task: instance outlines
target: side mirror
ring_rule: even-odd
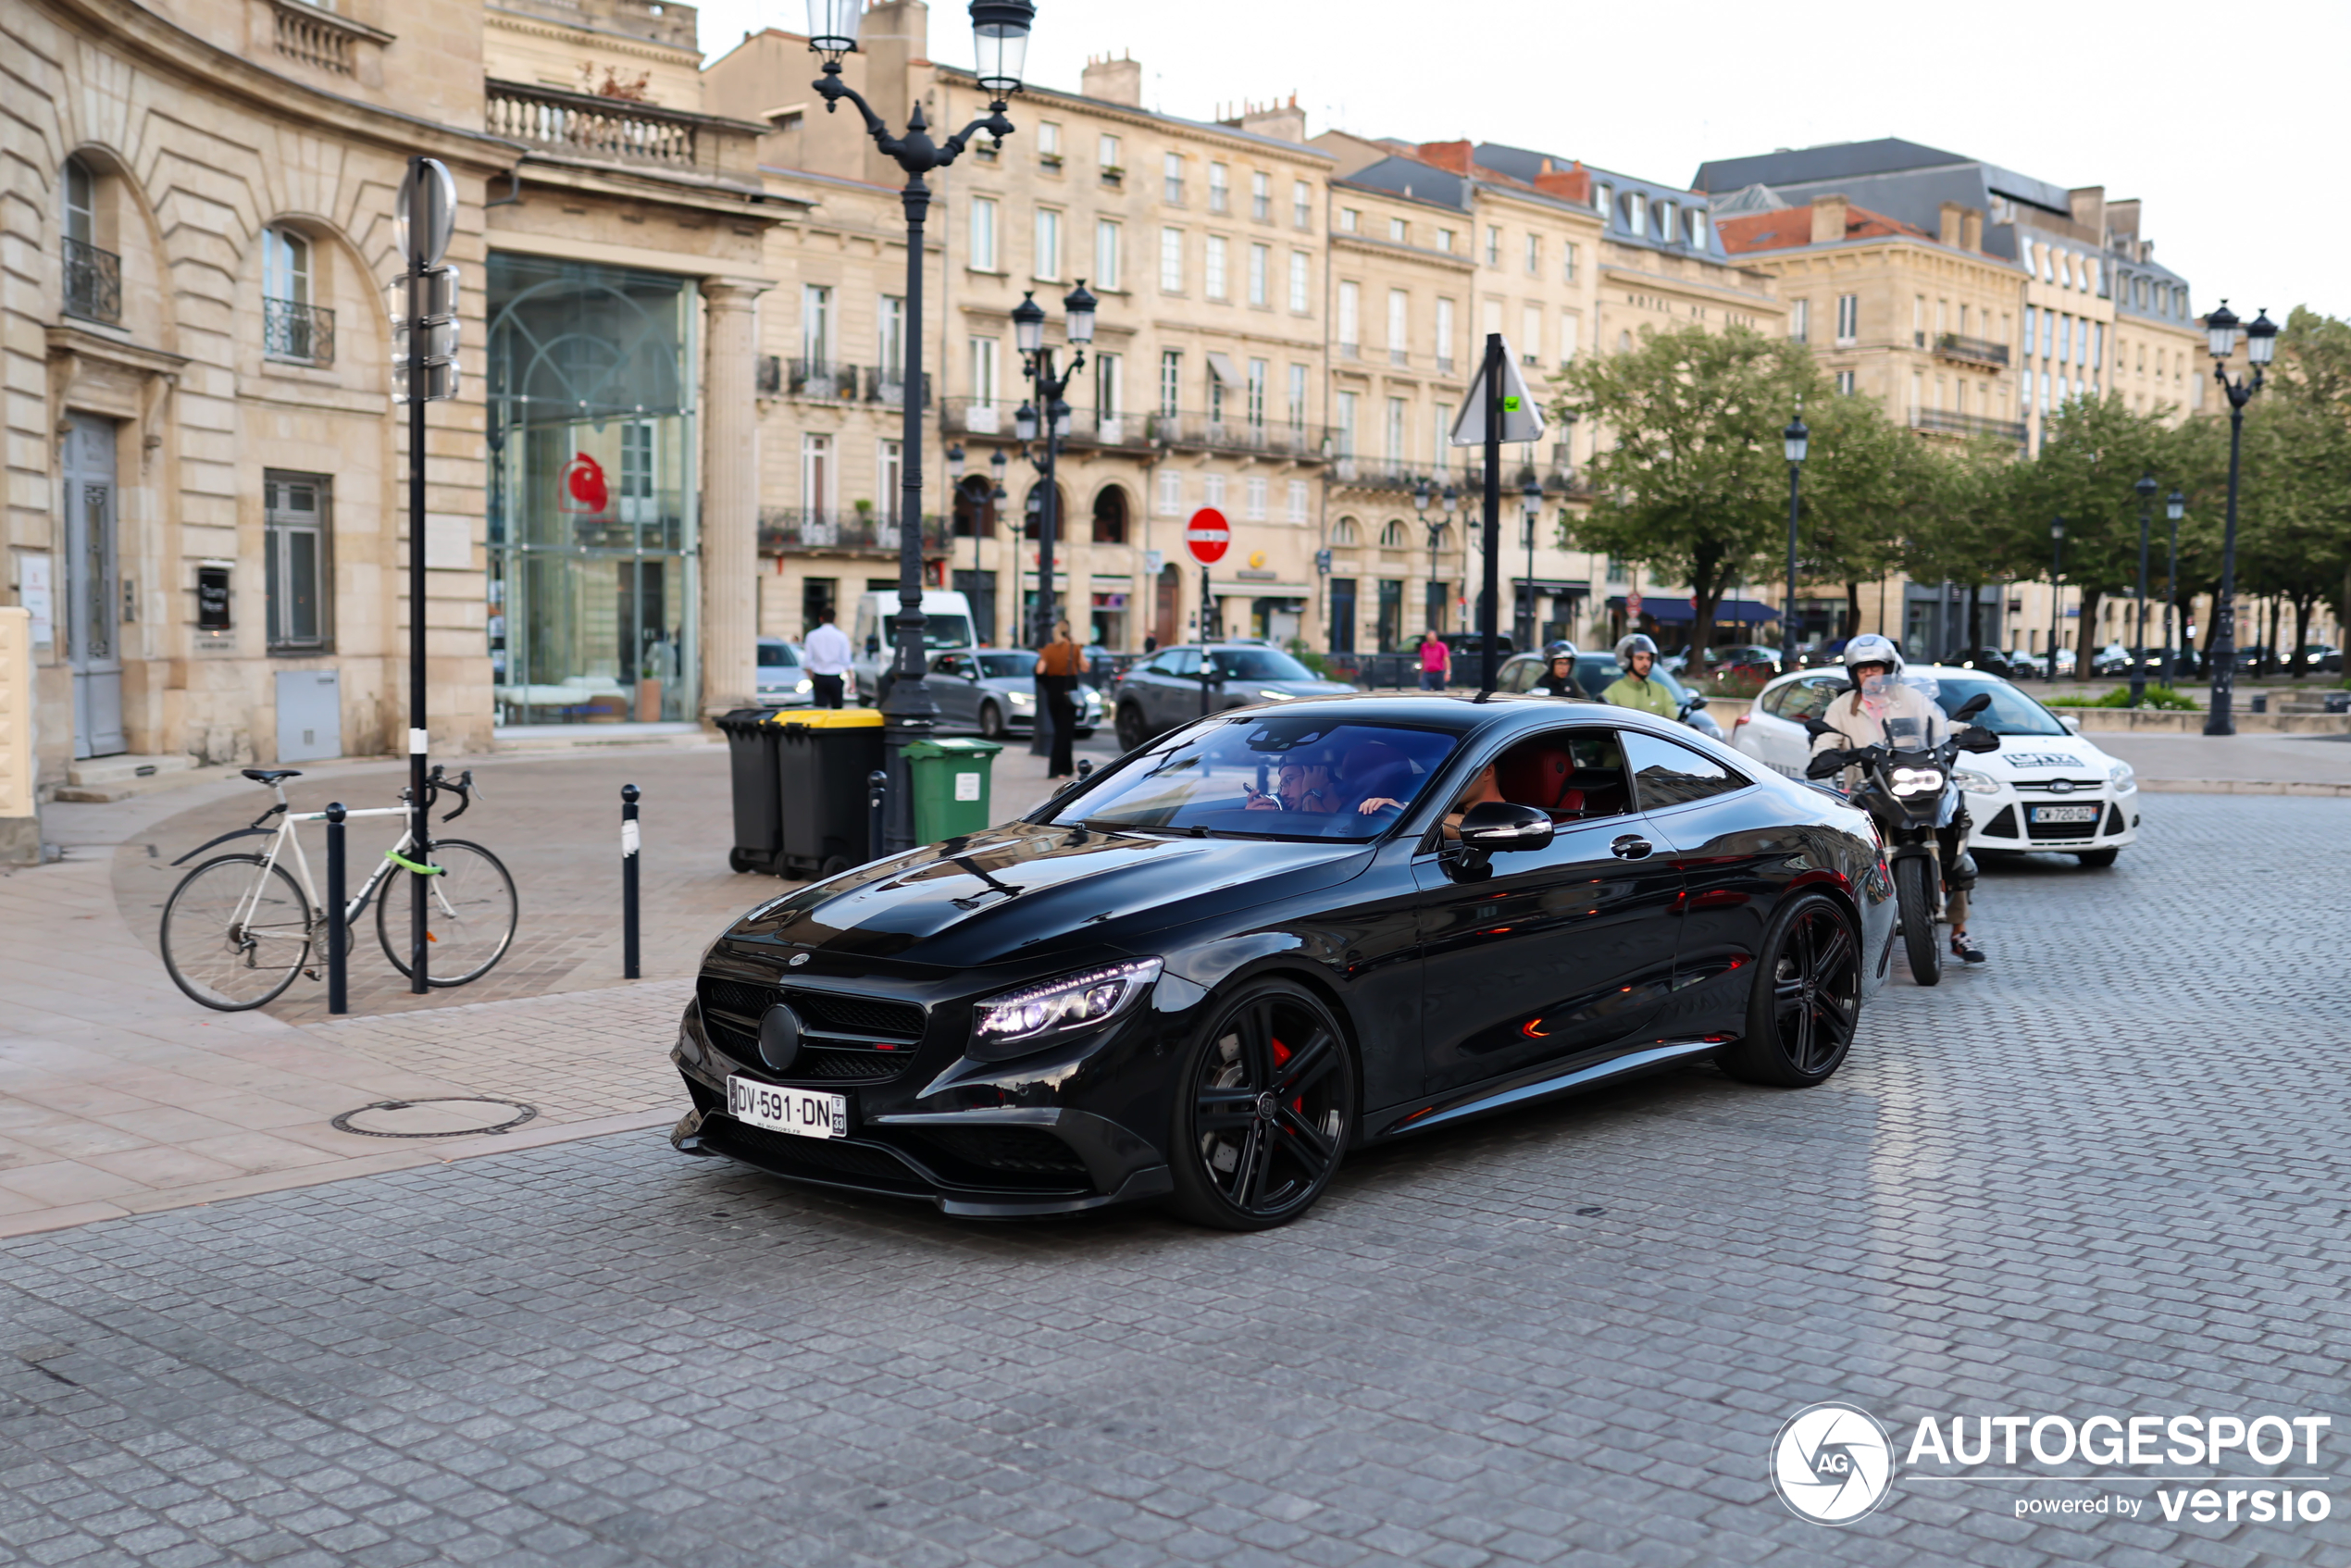
[[[1991,705],[1992,698],[1990,692],[1980,692],[1961,704],[1952,715],[1953,720],[1962,723],[1970,721]]]
[[[1979,726],[1970,726],[1959,735],[1959,745],[1960,750],[1972,753],[1989,753],[2000,750],[2001,740],[1997,733]]]
[[[2082,722],[2077,716],[2067,715],[2059,716],[2059,722],[2069,734],[2079,735],[2082,731]]]
[[[1807,718],[1804,722],[1804,728],[1808,736],[1816,739],[1821,737],[1839,733],[1817,715]]]
[[[1459,828],[1460,842],[1466,848],[1492,852],[1533,850],[1547,847],[1553,840],[1555,828],[1549,815],[1536,807],[1505,802],[1488,801],[1475,805],[1466,813]]]
[[[1710,699],[1703,695],[1694,694],[1685,702],[1683,709],[1685,713],[1702,710],[1710,705]]]

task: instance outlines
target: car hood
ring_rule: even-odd
[[[731,928],[726,940],[739,950],[762,946],[950,968],[976,967],[1048,953],[1055,947],[1142,951],[1137,943],[1165,930],[1347,880],[1370,863],[1370,845],[1112,833],[1023,822],[926,847],[802,889],[753,911]]]
[[[1998,752],[1963,754],[1955,765],[2002,778],[2080,778],[2103,777],[2117,760],[2080,736],[2057,737],[2034,736],[2004,736]]]

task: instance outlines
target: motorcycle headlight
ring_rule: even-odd
[[[1940,790],[1945,783],[1944,774],[1938,769],[1897,767],[1891,771],[1890,780],[1893,792],[1897,796],[1903,797]]]
[[[1034,698],[1033,693],[1014,692],[1010,694],[1010,701],[1015,707],[1029,707],[1034,705]]]
[[[1151,958],[1103,966],[983,1000],[975,1008],[973,1055],[987,1059],[1019,1054],[1059,1037],[1098,1027],[1132,1007],[1161,974],[1162,960]]]
[[[2108,778],[2116,793],[2135,790],[2135,774],[2133,766],[2126,762],[2117,762],[2109,768]]]
[[[1951,776],[1952,780],[1964,791],[1978,794],[1996,794],[2001,787],[1996,780],[1986,775],[1968,769],[1955,769]]]

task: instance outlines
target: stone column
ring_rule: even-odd
[[[710,279],[701,286],[707,304],[702,416],[704,436],[701,525],[702,621],[701,637],[703,712],[707,715],[750,704],[755,696],[758,480],[753,301],[767,285],[738,280]]]

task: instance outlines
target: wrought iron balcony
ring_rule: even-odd
[[[1155,414],[1148,418],[1151,439],[1171,447],[1243,453],[1274,457],[1320,461],[1327,455],[1328,428],[1301,422],[1250,419],[1238,411],[1218,415],[1181,412]]]
[[[757,357],[755,371],[755,390],[757,394],[765,396],[779,396],[783,391],[783,363],[779,355],[763,355]]]
[[[93,245],[68,238],[63,242],[65,314],[109,324],[119,323],[121,311],[119,256]]]
[[[854,401],[859,395],[860,376],[857,367],[835,365],[822,358],[795,357],[784,361],[784,387],[791,396],[829,401]]]
[[[867,367],[862,369],[865,401],[902,407],[904,403],[903,369],[896,367]],[[922,387],[921,406],[929,406],[931,392],[930,375],[926,371]]]
[[[2007,367],[2010,361],[2009,346],[2004,342],[1951,333],[1942,333],[1936,337],[1934,353],[1944,357],[1989,367]]]
[[[267,357],[322,367],[333,364],[335,347],[334,311],[330,308],[270,298],[264,300],[264,347]]]
[[[1909,414],[1909,427],[1918,432],[1965,437],[1994,435],[2022,444],[2027,437],[2024,422],[2001,420],[1986,417],[1934,409],[1912,409]]]
[[[894,555],[899,548],[899,532],[894,507],[865,509],[762,508],[758,530],[758,552],[765,556],[825,552],[866,553]],[[949,541],[949,520],[938,515],[926,515],[921,528],[926,554],[944,553]]]

